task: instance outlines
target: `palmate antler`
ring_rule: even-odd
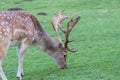
[[[75,40],[70,41],[69,38],[70,33],[76,23],[79,21],[80,17],[79,15],[78,17],[74,19],[72,18],[67,24],[67,29],[65,30],[63,30],[61,26],[61,22],[65,20],[65,19],[69,17],[70,16],[62,15],[63,11],[60,11],[58,15],[59,16],[54,16],[52,20],[52,24],[56,33],[57,37],[59,41],[62,45],[66,51],[75,52],[77,52],[75,50],[68,47],[68,43],[72,42]],[[59,31],[59,27],[60,29],[65,35],[65,42],[62,41],[61,36],[60,38],[58,31]]]
[[[79,15],[78,17],[74,19],[72,18],[67,24],[67,30],[65,30],[65,41],[64,46],[65,44],[65,49],[66,49],[71,52],[77,52],[75,50],[68,47],[68,43],[75,41],[73,40],[69,40],[69,36],[71,31],[76,23],[79,21],[80,17]]]
[[[53,16],[52,20],[52,24],[55,31],[58,39],[59,41],[62,45],[64,48],[64,44],[62,40],[59,35],[59,31],[58,33],[60,27],[60,29],[62,29],[61,26],[61,22],[69,17],[70,16],[64,15],[63,16],[63,11],[65,10],[61,10],[58,15],[59,16],[55,15]]]

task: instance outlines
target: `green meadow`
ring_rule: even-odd
[[[65,10],[64,14],[70,15],[72,17],[82,16],[80,20],[75,26],[71,33],[70,38],[71,39],[77,39],[72,43],[68,46],[75,48],[79,52],[73,53],[68,52],[67,60],[67,64],[68,68],[63,70],[59,69],[52,58],[45,53],[34,46],[30,46],[27,50],[26,54],[25,55],[24,62],[23,66],[25,75],[22,80],[120,80],[120,18],[120,0],[0,0],[0,11],[5,11],[11,8],[20,8],[24,11],[28,12],[36,16],[42,26],[45,30],[47,32],[54,38],[57,40],[56,37],[55,33],[51,24],[51,20],[54,14],[56,14],[61,10]],[[18,58],[16,50],[16,47],[10,47],[8,51],[6,56],[3,61],[3,68],[8,80],[17,80],[16,76],[18,63],[17,62]],[[66,27],[66,24],[69,19],[66,19],[62,24],[62,26]],[[46,13],[46,15],[38,15],[38,13]],[[63,37],[62,33],[61,34]]]

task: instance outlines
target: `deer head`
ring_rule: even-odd
[[[62,68],[66,68],[66,63],[67,51],[69,51],[73,53],[73,52],[77,52],[73,49],[68,47],[68,43],[75,41],[73,40],[69,40],[70,33],[77,22],[79,21],[80,17],[79,15],[77,18],[73,19],[74,18],[70,19],[70,20],[67,24],[67,29],[66,30],[62,29],[61,23],[66,19],[70,17],[66,15],[63,15],[63,11],[60,11],[58,15],[56,15],[58,16],[54,15],[51,22],[52,24],[58,39],[59,43],[60,43],[59,46],[59,51],[61,52],[58,53],[59,57],[54,58],[57,59],[56,61],[58,65]],[[64,33],[65,37],[64,41],[62,40],[59,34],[59,30],[60,30]]]

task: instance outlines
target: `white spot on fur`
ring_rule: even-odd
[[[6,29],[7,32],[10,32],[10,29]]]
[[[2,30],[5,31],[5,29]]]
[[[6,23],[3,21],[2,20],[1,25],[4,25]]]

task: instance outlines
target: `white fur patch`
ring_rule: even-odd
[[[18,29],[15,29],[14,31],[14,35],[18,32],[22,32],[26,34],[26,31]]]

